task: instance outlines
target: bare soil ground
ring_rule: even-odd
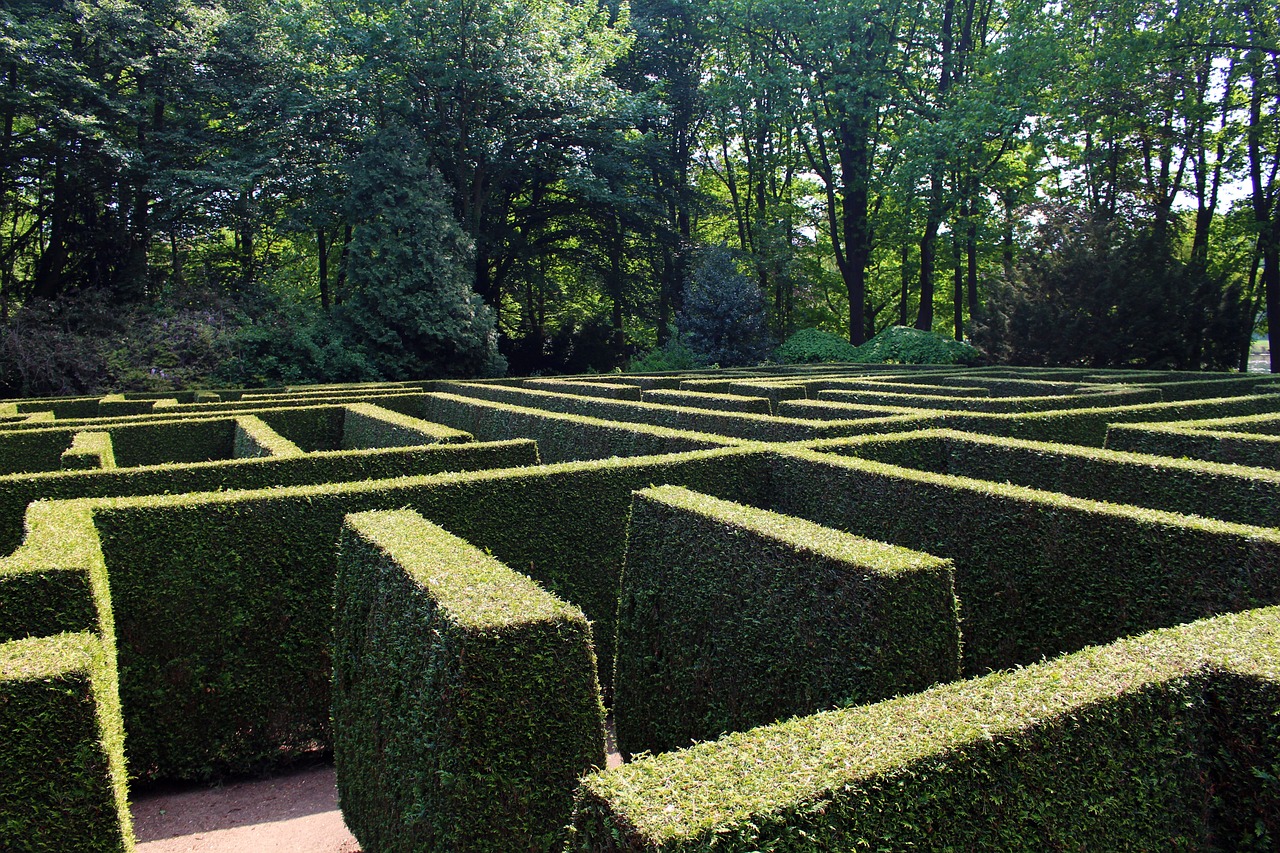
[[[360,853],[359,844],[347,829],[338,808],[335,775],[332,765],[317,765],[281,773],[265,780],[239,781],[215,787],[202,786],[156,789],[135,794],[132,806],[139,853]],[[612,720],[608,721],[608,767],[613,768],[623,764],[614,744]]]
[[[359,845],[345,826],[337,804],[334,768],[323,764],[283,773],[268,779],[235,782],[217,787],[198,787],[149,791],[136,796],[132,806],[139,853],[352,853],[359,853]]]

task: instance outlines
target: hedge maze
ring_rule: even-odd
[[[312,387],[0,402],[0,850],[132,850],[128,786],[260,772],[318,752],[334,754],[345,818],[366,851],[1270,850],[1280,846],[1280,387],[1271,376],[831,365],[683,374]],[[605,771],[608,720],[627,763]]]

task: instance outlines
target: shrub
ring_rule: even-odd
[[[934,332],[928,332],[904,326],[892,326],[885,329],[858,348],[856,356],[850,360],[861,363],[936,364],[953,364],[974,365],[981,362],[981,354],[974,347]]]
[[[846,340],[836,335],[814,328],[798,330],[774,351],[773,359],[783,364],[799,364],[821,362],[851,362],[856,359],[858,350]]]
[[[722,367],[753,365],[765,358],[773,344],[767,329],[764,297],[759,287],[739,271],[732,253],[725,247],[711,247],[704,250],[685,287],[683,308],[677,318],[677,324],[695,358],[703,364],[717,364]]]

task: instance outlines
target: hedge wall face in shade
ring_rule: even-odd
[[[619,750],[624,754],[664,751],[783,718],[848,703],[857,704],[917,690],[959,677],[960,634],[951,567],[946,561],[667,485],[634,493],[620,600],[614,711]]]
[[[1105,442],[1108,449],[1180,458],[1184,457],[1226,464],[1238,464],[1280,470],[1280,437],[1243,433],[1232,433],[1180,428],[1175,425],[1145,424],[1110,424]]]
[[[536,584],[411,511],[348,515],[342,533],[336,583],[333,716],[339,795],[345,819],[366,851],[561,851],[578,778],[604,765],[604,720],[588,623],[581,611],[538,588]]]

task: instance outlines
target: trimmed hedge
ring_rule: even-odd
[[[44,497],[65,499],[260,488],[459,471],[537,465],[537,446],[530,440],[331,453],[300,457],[277,457],[116,470],[67,472],[0,477],[0,553],[9,553],[22,542],[24,512],[29,526],[44,511],[27,505]],[[25,555],[29,548],[14,554],[12,559],[0,561],[0,639],[82,630],[91,620],[85,574],[74,565],[59,561],[57,536],[50,538],[51,552],[33,563]]]
[[[17,853],[65,853],[69,851],[133,851],[132,823],[126,797],[123,734],[111,650],[90,633],[68,633],[0,644],[0,732],[4,733],[4,747],[0,752],[0,849]]]
[[[993,415],[961,414],[946,414],[939,425],[965,430],[1026,439],[1101,447],[1105,444],[1108,425],[1121,422],[1181,420],[1195,418],[1216,417],[1280,411],[1280,395],[1248,395],[1191,401],[1074,409],[1038,413]]]
[[[378,447],[415,446],[440,443],[465,443],[473,440],[473,436],[469,433],[419,419],[367,403],[354,403],[345,406],[342,430],[342,449],[366,449]]]
[[[1160,391],[1153,389],[1107,391],[1091,394],[1033,396],[971,397],[901,393],[878,390],[837,390],[818,391],[818,400],[856,404],[897,405],[906,407],[996,413],[1049,411],[1076,408],[1096,408],[1099,404],[1116,405],[1161,402]]]
[[[1280,531],[1084,500],[1010,485],[936,474],[798,449],[777,454],[772,470],[773,509],[860,535],[954,560],[957,595],[964,604],[964,671],[971,675],[1026,663],[1125,636],[1214,614],[1280,603]]]
[[[623,423],[494,402],[471,397],[442,393],[429,393],[426,397],[427,418],[464,430],[483,440],[498,440],[514,436],[524,436],[536,439],[543,463],[550,463],[708,449],[738,443],[722,436],[669,429],[636,423]]]
[[[1189,458],[1225,464],[1234,464],[1280,470],[1280,437],[1247,433],[1219,432],[1208,430],[1182,428],[1173,424],[1139,423],[1135,424],[1109,424],[1105,444],[1108,449],[1179,458]]]
[[[917,690],[960,676],[960,630],[949,562],[669,485],[634,493],[619,608],[614,713],[618,744],[623,755],[665,751],[779,719],[848,703],[859,704]]]
[[[451,383],[457,394],[487,400],[569,414],[642,423],[674,429],[709,433],[754,441],[791,441],[901,429],[900,419],[886,424],[835,422],[774,417],[738,412],[722,412],[700,409],[594,398],[588,399],[537,391],[471,383]],[[728,386],[715,385],[712,390],[720,393],[732,386],[731,381]]]
[[[335,599],[333,721],[339,796],[344,818],[366,851],[557,851],[562,849],[576,783],[590,770],[605,767],[604,711],[600,698],[590,626],[581,610],[540,589],[534,582],[411,511],[349,514],[340,540]]]
[[[932,430],[826,442],[818,447],[823,450],[931,472],[1019,485],[1089,499],[1149,508],[1266,527],[1280,527],[1280,472],[1066,445],[1034,442],[946,430]]]
[[[580,607],[593,622],[594,642],[601,661],[613,660],[619,578],[631,492],[657,482],[680,484],[723,497],[757,504],[767,496],[767,459],[762,452],[732,448],[666,456],[266,490],[132,498],[93,502],[89,532],[100,535],[116,611],[122,696],[132,772],[142,777],[201,778],[278,763],[330,742],[330,595],[336,569],[335,544],[346,513],[409,508],[529,576],[556,595]],[[84,504],[47,504],[57,510]],[[600,674],[606,690],[611,668]]]
[[[933,384],[921,384],[911,383],[893,378],[877,379],[825,379],[803,380],[811,398],[822,399],[821,392],[835,390],[862,391],[883,391],[904,394],[918,394],[972,399],[990,397],[990,392],[986,387]]]
[[[1249,415],[1231,418],[1221,418],[1202,421],[1181,422],[1181,426],[1194,429],[1206,429],[1221,432],[1235,432],[1266,435],[1280,435],[1280,413],[1270,413],[1258,415]]]
[[[779,403],[784,400],[802,400],[807,398],[807,390],[803,383],[788,380],[784,382],[754,381],[733,381],[729,386],[729,393],[735,395],[768,398],[772,413],[776,413]]]
[[[114,469],[116,465],[111,437],[107,432],[78,432],[74,436],[70,447],[61,454],[61,466],[62,470]]]
[[[643,402],[690,408],[699,408],[723,411],[745,412],[766,415],[771,413],[770,401],[765,397],[755,397],[723,393],[698,392],[664,389],[646,390],[643,395]]]
[[[1280,613],[1274,609],[1227,616],[1124,640],[1038,665],[944,686],[874,705],[803,717],[631,764],[584,780],[577,797],[573,849],[581,851],[699,851],[799,853],[839,850],[1271,850],[1280,842],[1280,787],[1274,772],[1280,761]]]
[[[636,384],[602,381],[592,381],[592,382],[537,378],[539,379],[526,379],[523,383],[525,387],[550,392],[611,399],[637,401],[642,400],[642,388]]]
[[[297,445],[277,433],[257,416],[249,415],[235,419],[235,432],[233,442],[233,459],[273,457],[277,458],[302,456],[303,452]]]

